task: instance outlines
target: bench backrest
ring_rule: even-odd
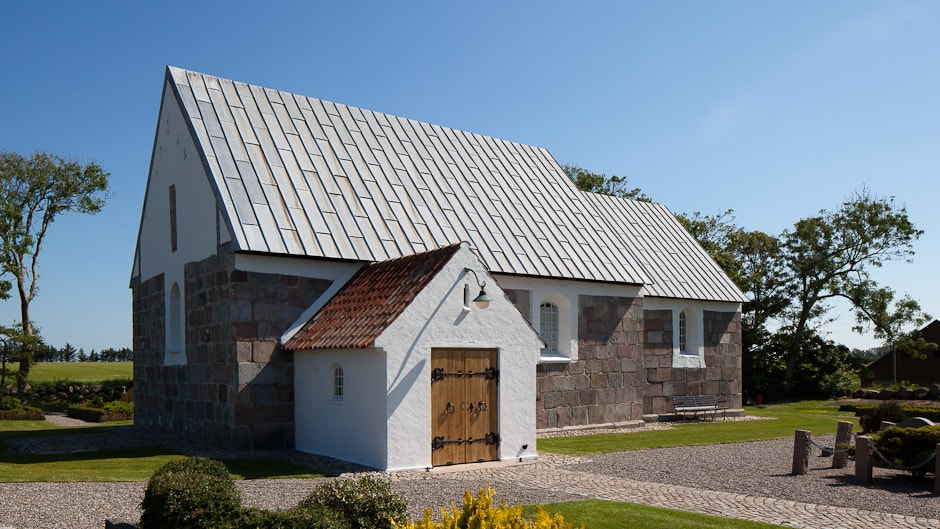
[[[673,396],[672,398],[675,406],[680,407],[707,406],[717,406],[717,397],[714,395],[690,395],[688,396]]]

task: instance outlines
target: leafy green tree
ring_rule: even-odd
[[[19,357],[24,347],[27,346],[34,348],[38,348],[42,346],[42,342],[35,328],[33,336],[27,336],[24,334],[22,324],[18,323],[11,326],[0,326],[0,388],[5,387],[8,378],[15,378],[19,381],[19,372],[13,370],[9,367],[11,364],[19,362]]]
[[[894,291],[887,287],[879,287],[864,283],[857,286],[852,295],[856,318],[856,331],[863,332],[871,328],[875,337],[883,341],[885,348],[891,351],[893,364],[893,382],[897,384],[896,367],[896,355],[899,350],[913,358],[921,359],[926,358],[926,351],[937,348],[937,344],[925,341],[917,329],[905,333],[904,328],[914,325],[918,328],[931,320],[930,316],[921,310],[919,303],[908,295],[896,301]]]
[[[19,301],[24,341],[20,359],[18,384],[21,390],[27,389],[32,360],[32,346],[29,340],[34,334],[29,309],[38,292],[38,259],[48,229],[58,216],[67,212],[94,214],[101,210],[107,199],[109,174],[96,161],[84,164],[53,154],[38,152],[27,158],[16,153],[1,151],[0,156],[0,259],[4,273],[14,278]]]
[[[89,361],[89,359],[88,355],[84,352],[83,348],[80,348],[78,352],[77,359],[80,362],[85,362]]]
[[[892,260],[910,260],[914,253],[913,244],[923,232],[915,227],[908,217],[906,208],[897,206],[893,197],[879,197],[864,189],[848,199],[835,211],[820,211],[817,216],[799,220],[792,229],[782,235],[783,258],[788,272],[788,294],[793,301],[789,315],[794,332],[787,354],[787,367],[784,377],[785,386],[790,388],[795,370],[803,354],[802,347],[810,322],[824,316],[831,309],[826,301],[840,298],[848,300],[859,315],[874,315],[878,312],[867,305],[879,296],[873,294],[878,287],[870,277],[870,270]]]
[[[601,173],[594,173],[580,167],[565,163],[562,168],[579,189],[583,191],[609,195],[623,198],[647,202],[652,202],[651,198],[646,195],[638,188],[629,188],[627,177],[611,176]]]

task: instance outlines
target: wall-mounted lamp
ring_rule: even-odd
[[[477,307],[482,310],[487,308],[492,300],[485,292],[485,281],[481,282],[480,281],[475,271],[469,268],[465,268],[465,272],[472,273],[479,288],[480,288],[480,292],[478,296],[472,300]]]

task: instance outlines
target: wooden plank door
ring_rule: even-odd
[[[431,353],[432,465],[436,466],[472,462],[496,460],[498,456],[499,435],[498,425],[498,352],[494,349],[435,349]]]
[[[497,389],[498,375],[497,350],[477,349],[467,351],[465,364],[467,371],[466,395],[468,416],[466,428],[467,438],[473,441],[468,444],[466,457],[468,462],[491,461],[498,459],[498,393]]]

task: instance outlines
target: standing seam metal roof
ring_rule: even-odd
[[[166,74],[196,138],[239,251],[377,262],[423,252],[469,240],[493,273],[650,285],[650,295],[740,301],[740,293],[701,249],[681,236],[668,209],[637,206],[632,201],[604,201],[577,189],[550,154],[544,149],[170,67]],[[676,259],[665,271],[656,268],[670,262],[663,256],[670,251],[691,251],[692,260]],[[635,229],[640,222],[651,229]]]

